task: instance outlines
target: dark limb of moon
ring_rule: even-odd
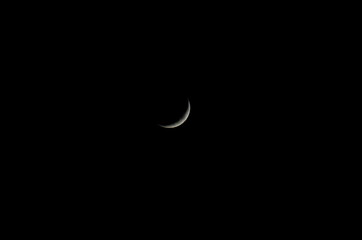
[[[174,128],[178,127],[184,123],[187,119],[189,117],[190,113],[191,105],[190,107],[190,102],[188,99],[188,106],[186,111],[179,120],[174,123],[166,125],[158,125],[164,128]]]

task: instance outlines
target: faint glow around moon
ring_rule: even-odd
[[[166,125],[160,125],[161,127],[166,128],[174,128],[178,127],[184,123],[188,118],[190,114],[190,108],[191,110],[190,102],[188,99],[188,105],[187,109],[185,113],[179,120],[172,124]]]

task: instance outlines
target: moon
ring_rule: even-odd
[[[178,127],[184,123],[188,118],[190,114],[191,106],[190,107],[190,102],[188,99],[188,106],[186,112],[182,115],[180,119],[174,123],[167,125],[158,125],[164,128],[174,128]]]

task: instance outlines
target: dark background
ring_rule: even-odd
[[[13,154],[28,156],[17,163],[30,179],[38,179],[38,183],[31,185],[49,189],[62,189],[66,192],[81,196],[90,192],[99,192],[106,199],[117,200],[124,197],[119,191],[126,194],[131,203],[167,195],[170,202],[179,199],[193,203],[206,212],[211,199],[225,198],[227,203],[242,195],[244,206],[264,206],[275,200],[284,205],[287,199],[300,198],[297,191],[307,188],[311,178],[318,178],[320,171],[327,166],[324,161],[314,161],[323,155],[323,151],[313,152],[323,146],[328,120],[320,117],[328,107],[328,100],[321,93],[327,92],[331,82],[325,83],[323,74],[332,68],[321,59],[330,55],[328,42],[317,36],[326,28],[315,23],[308,25],[304,17],[292,17],[298,15],[297,8],[290,8],[287,12],[275,5],[275,12],[264,6],[245,7],[211,10],[205,5],[186,12],[174,9],[157,14],[144,8],[131,11],[108,8],[104,11],[88,11],[85,6],[71,8],[59,13],[56,8],[19,21],[9,36],[11,56],[7,61],[11,67],[12,93],[7,101],[14,105],[10,114],[12,138],[9,142],[17,143]],[[191,115],[184,125],[174,129],[163,129],[158,126],[162,121],[185,110],[177,108],[188,100],[191,104]]]
[[[137,14],[93,14],[84,10],[71,12],[66,16],[59,16],[55,10],[39,17],[32,16],[33,21],[21,21],[19,33],[15,38],[14,59],[21,62],[22,69],[14,72],[29,81],[19,81],[19,88],[25,96],[22,101],[27,129],[41,142],[67,154],[72,152],[92,158],[98,156],[127,157],[129,152],[137,154],[150,151],[149,159],[186,159],[201,166],[206,159],[248,158],[258,156],[265,158],[287,155],[295,147],[293,143],[301,132],[308,131],[307,123],[311,120],[304,113],[320,87],[312,79],[317,77],[313,69],[318,54],[313,53],[316,42],[303,32],[303,27],[297,18],[289,21],[293,12],[280,15],[260,7],[250,12],[244,10],[227,14],[195,10],[186,15],[176,11],[166,12],[162,15],[151,14],[145,10]],[[191,114],[189,120],[178,129],[163,129],[158,126],[170,114],[177,114],[178,108],[171,109],[174,102],[185,102],[188,98],[191,103]],[[292,153],[298,155],[298,151]]]
[[[336,11],[327,10],[330,3],[321,7],[270,3],[259,3],[230,6],[209,3],[200,5],[179,3],[175,6],[139,4],[133,7],[95,3],[50,6],[31,2],[27,5],[17,2],[13,12],[4,7],[2,41],[1,119],[2,123],[2,172],[4,198],[11,204],[3,204],[14,219],[32,227],[31,231],[58,228],[57,234],[69,228],[91,234],[103,224],[108,231],[102,231],[102,236],[114,227],[119,235],[127,228],[134,234],[164,233],[166,228],[174,234],[188,234],[188,230],[225,237],[233,229],[245,236],[249,230],[252,234],[288,234],[286,229],[296,234],[305,233],[307,229],[321,229],[321,223],[328,223],[325,233],[331,231],[327,219],[335,220],[337,206],[345,207],[340,199],[350,200],[348,192],[359,174],[349,174],[355,157],[345,157],[350,151],[340,148],[340,142],[357,142],[338,135],[337,127],[358,137],[356,131],[344,128],[350,124],[349,112],[358,113],[357,108],[351,107],[360,94],[349,94],[350,86],[346,89],[339,88],[346,79],[358,79],[338,64],[348,58],[338,56],[337,46],[342,46],[339,51],[348,52],[340,41],[346,35],[335,31],[338,25],[345,30],[348,24],[342,24]],[[174,129],[163,129],[158,125],[183,113],[186,100],[191,102],[191,117],[181,126]],[[323,14],[333,14],[335,22]],[[44,222],[53,226],[44,228]]]

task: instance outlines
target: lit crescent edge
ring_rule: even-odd
[[[191,110],[190,102],[188,99],[188,107],[184,115],[176,122],[172,124],[166,125],[158,125],[164,128],[175,128],[181,125],[186,121],[190,114],[190,108]]]

